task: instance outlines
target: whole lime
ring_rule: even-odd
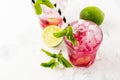
[[[101,9],[95,6],[87,6],[89,7],[85,7],[80,13],[80,18],[82,19],[91,21],[97,24],[97,25],[101,25],[104,19],[104,14]]]

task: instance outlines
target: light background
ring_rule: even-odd
[[[119,73],[120,75],[120,22],[120,1],[118,0],[69,0],[66,10],[65,14],[67,18],[70,22],[79,18],[79,13],[81,9],[89,5],[95,5],[99,7],[104,11],[105,15],[105,19],[102,25],[101,26],[102,29],[104,34],[104,38],[100,48],[97,55],[95,63],[89,68],[86,69],[80,68],[65,69],[57,68],[53,70],[49,69],[46,69],[39,66],[41,62],[49,60],[49,58],[39,50],[43,48],[53,52],[57,52],[61,49],[63,50],[64,54],[68,60],[66,49],[64,43],[63,43],[59,46],[56,48],[50,48],[46,46],[43,42],[41,38],[41,32],[42,32],[41,28],[39,24],[39,21],[31,5],[31,1],[29,0],[1,0],[0,3],[0,80],[42,80],[40,79],[47,80],[98,80],[120,80]]]

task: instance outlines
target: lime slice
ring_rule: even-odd
[[[82,19],[91,21],[97,24],[97,25],[101,25],[104,19],[104,12],[103,14],[102,10],[99,10],[101,9],[95,6],[89,6],[85,8],[80,12],[80,18]]]
[[[62,36],[61,38],[57,38],[53,36],[53,33],[60,32],[62,29],[60,27],[53,25],[49,25],[51,26],[47,26],[43,31],[43,35],[42,33],[43,40],[47,46],[54,47],[58,46],[62,41],[63,40]]]

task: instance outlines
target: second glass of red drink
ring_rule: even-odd
[[[44,28],[49,25],[55,25],[61,27],[62,27],[64,22],[63,21],[62,16],[61,16],[65,9],[67,4],[67,0],[50,0],[55,6],[55,8],[52,8],[52,9],[44,5],[41,5],[42,10],[42,14],[40,15],[38,15],[38,16],[40,20],[40,24],[42,28]]]

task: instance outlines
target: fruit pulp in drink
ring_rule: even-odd
[[[61,27],[63,23],[63,22],[62,18],[50,18],[46,19],[40,19],[40,25],[41,25],[43,29],[47,26],[51,25],[55,25]]]

